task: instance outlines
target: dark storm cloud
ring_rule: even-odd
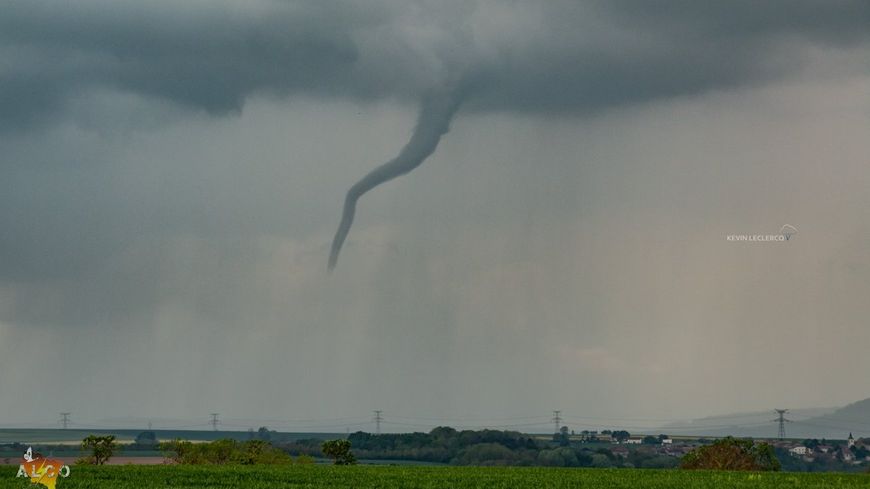
[[[496,65],[479,71],[481,92],[478,106],[505,110],[581,112],[669,97],[695,94],[708,90],[768,80],[795,70],[801,65],[801,50],[807,43],[842,44],[867,40],[870,24],[870,4],[856,1],[820,2],[697,2],[677,0],[666,2],[625,1],[595,2],[586,7],[569,3],[547,4],[536,27],[539,33],[512,40],[503,56],[485,60]]]
[[[259,93],[362,100],[396,99],[416,106],[426,93],[450,80],[463,79],[463,110],[575,114],[768,80],[799,68],[802,48],[811,44],[842,46],[867,41],[870,3],[859,1],[808,2],[574,1],[526,2],[405,1],[229,2],[126,2],[110,1],[54,2],[32,0],[6,2],[0,15],[0,140],[5,145],[0,184],[0,283],[26,284],[35,297],[43,282],[54,280],[69,305],[42,312],[56,322],[70,320],[62,313],[99,296],[98,287],[77,287],[77,278],[104,284],[118,295],[129,289],[100,279],[99,264],[141,236],[190,230],[200,234],[206,226],[255,234],[263,228],[274,229],[283,217],[268,221],[256,212],[279,206],[279,199],[265,197],[239,212],[237,203],[227,203],[219,210],[201,210],[213,187],[200,184],[199,173],[214,169],[189,161],[169,162],[159,168],[162,178],[134,185],[151,191],[130,196],[131,183],[122,192],[114,153],[99,154],[106,141],[85,139],[81,144],[61,144],[36,130],[80,113],[91,101],[100,100],[100,107],[86,114],[92,127],[114,108],[132,121],[145,116],[101,94],[131,94],[146,100],[219,115],[240,112],[249,96]],[[31,308],[23,292],[15,315],[0,320],[18,321]],[[120,117],[114,114],[101,123],[112,126]],[[224,195],[230,196],[239,186],[227,184]],[[244,178],[241,170],[228,178]]]
[[[49,2],[17,2],[5,7],[0,22],[3,68],[0,72],[0,87],[4,123],[26,123],[61,107],[66,100],[91,87],[109,87],[165,98],[182,105],[198,108],[217,114],[241,109],[245,96],[256,90],[273,90],[279,92],[320,89],[326,79],[344,80],[357,55],[356,47],[350,38],[346,14],[363,21],[365,15],[354,15],[353,9],[335,16],[326,2],[303,8],[274,5],[264,12],[248,12],[233,10],[226,5],[165,5],[104,2],[84,2],[77,4],[57,4]]]
[[[75,1],[8,0],[0,8],[0,370],[1,413],[17,413],[5,421],[54,422],[57,409],[71,410],[79,422],[126,414],[196,419],[213,410],[251,419],[344,417],[362,405],[431,416],[519,415],[572,405],[595,416],[688,417],[775,405],[832,405],[870,390],[859,361],[868,342],[868,232],[868,8],[867,1],[381,0],[242,1],[226,0]],[[452,109],[427,115],[424,95],[460,79],[463,99],[449,133],[419,172],[365,194],[335,277],[323,270],[344,190],[386,160],[407,155],[365,181],[360,190],[419,165],[445,131]],[[726,233],[774,232],[786,221],[800,230],[787,246],[734,247]],[[793,363],[795,355],[838,357],[838,376],[807,362]],[[414,138],[414,107],[427,122]],[[280,373],[281,389],[263,381]]]
[[[462,76],[477,90],[466,103],[470,109],[579,112],[684,94],[764,79],[794,68],[799,59],[787,47],[806,41],[842,43],[866,38],[870,21],[870,4],[859,0],[826,2],[698,2],[675,0],[667,2],[547,2],[543,3],[387,2],[255,2],[244,6],[218,2],[94,2],[60,3],[33,1],[7,3],[0,19],[0,123],[7,128],[31,125],[56,112],[81,91],[92,87],[108,87],[168,99],[178,104],[220,114],[241,109],[247,96],[258,91],[363,98],[396,97],[413,100],[448,77]]]
[[[643,24],[650,25],[673,32],[694,32],[696,37],[713,37],[734,38],[757,35],[767,35],[789,33],[804,33],[834,42],[843,42],[860,35],[865,35],[870,16],[870,9],[866,2],[851,0],[835,0],[827,2],[820,2],[813,0],[774,0],[763,2],[748,0],[734,0],[727,2],[702,2],[687,0],[674,0],[663,2],[643,2],[627,0],[613,0],[602,3],[617,16],[632,20],[636,25]]]

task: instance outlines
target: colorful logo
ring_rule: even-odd
[[[44,486],[48,489],[55,489],[56,484],[58,477],[65,478],[70,475],[70,468],[61,461],[45,458],[40,453],[33,454],[32,447],[29,447],[22,458],[22,462],[19,467],[17,477],[29,477],[32,484],[40,484]]]

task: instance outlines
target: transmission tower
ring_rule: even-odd
[[[63,412],[65,413],[60,413],[61,417],[60,422],[62,425],[63,429],[67,429],[70,422],[69,416],[72,414],[69,412]]]
[[[381,434],[381,423],[383,420],[382,411],[380,410],[373,410],[374,414],[373,421],[375,422],[376,426],[376,434]]]
[[[777,419],[771,420],[774,422],[778,422],[778,436],[779,440],[783,440],[786,436],[785,427],[785,423],[792,421],[784,417],[788,410],[789,409],[776,409],[774,410],[778,415]]]
[[[558,434],[560,430],[560,426],[562,421],[561,412],[560,410],[554,410],[553,412],[553,416],[552,421],[554,422],[555,428],[555,433],[557,433]]]
[[[210,423],[212,426],[214,431],[218,431],[218,426],[220,423],[219,418],[218,420],[219,413],[211,413],[210,415],[212,419],[211,419]]]

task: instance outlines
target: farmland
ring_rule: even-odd
[[[546,487],[551,488],[637,488],[721,488],[842,488],[870,486],[870,474],[709,472],[672,470],[612,469],[580,469],[517,467],[451,467],[353,466],[345,467],[316,465],[270,466],[168,466],[129,466],[73,467],[71,477],[58,482],[57,488],[103,488],[107,489],[196,488],[210,487],[237,488],[482,488]],[[0,489],[30,487],[26,480],[15,478],[16,467],[0,467]]]

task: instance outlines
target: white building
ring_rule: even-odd
[[[809,449],[805,446],[797,446],[789,449],[789,453],[793,456],[804,456],[808,454],[808,453],[812,453],[811,449]]]

